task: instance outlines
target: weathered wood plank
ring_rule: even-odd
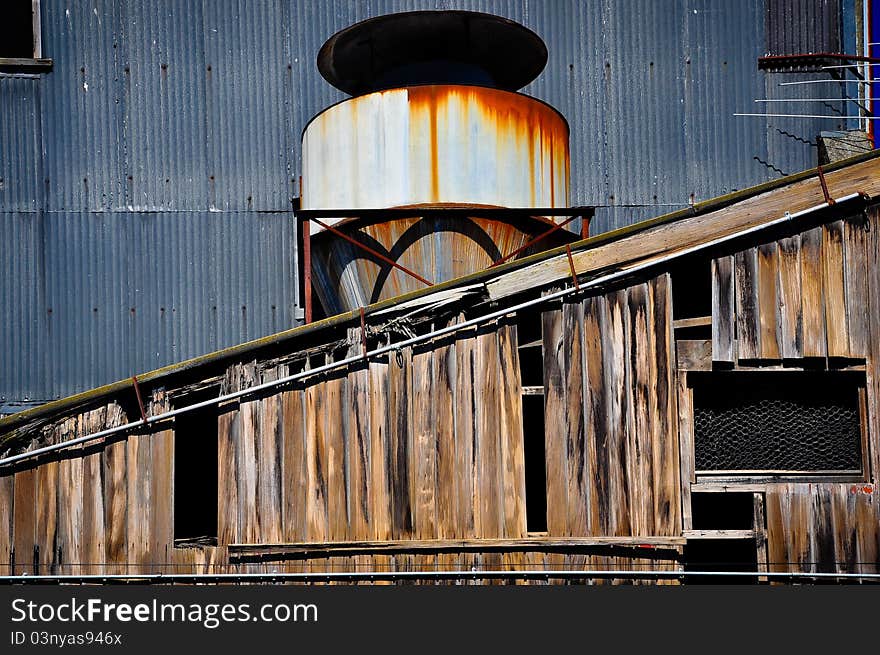
[[[459,515],[458,498],[458,476],[455,427],[455,354],[453,337],[447,337],[436,343],[432,353],[433,360],[432,365],[434,373],[433,387],[434,393],[433,400],[437,435],[436,518],[436,533],[438,538],[443,539],[458,536],[460,530],[456,524]]]
[[[546,307],[542,313],[543,362],[545,395],[544,424],[545,434],[547,531],[550,536],[564,536],[568,534],[567,520],[569,513],[568,449],[569,419],[567,415],[565,368],[566,368],[564,345],[566,339],[562,308],[558,303]]]
[[[108,573],[124,573],[127,559],[127,525],[128,521],[126,439],[105,444],[103,455],[105,493],[106,558]]]
[[[128,542],[127,549],[128,573],[150,573],[149,563],[151,554],[150,525],[152,501],[151,494],[152,484],[151,435],[146,433],[136,433],[130,435],[127,441],[126,464],[127,499],[128,505],[127,517],[128,521],[126,533]],[[79,476],[82,476],[81,460],[79,460]]]
[[[826,357],[825,310],[822,241],[822,227],[817,227],[801,234],[801,305],[803,344],[803,356],[810,358]]]
[[[412,350],[408,347],[389,354],[388,374],[389,396],[389,439],[391,454],[391,492],[393,513],[392,517],[392,537],[399,539],[413,537],[413,521],[410,491],[410,478],[412,474],[410,467],[411,431],[410,420],[412,416],[412,398],[410,394],[411,380]]]
[[[454,401],[455,407],[454,424],[457,486],[456,491],[458,512],[456,523],[456,537],[476,537],[477,533],[474,510],[475,477],[474,446],[475,433],[474,364],[474,352],[475,334],[473,330],[465,330],[457,333],[454,345],[454,361],[455,365],[454,384]]]
[[[35,574],[36,503],[36,472],[34,467],[17,470],[15,474],[14,486],[13,521],[14,550],[13,555],[15,565],[13,573],[17,575]]]
[[[14,474],[10,471],[4,471],[0,476],[0,575],[12,575],[12,558],[14,545],[13,532],[13,526],[14,512],[13,508],[14,498]]]
[[[58,457],[50,457],[40,460],[40,464],[36,469],[36,492],[37,514],[36,543],[39,549],[39,574],[47,575],[55,573],[55,546],[57,529],[58,491]],[[2,527],[2,510],[0,510],[0,530]],[[2,547],[2,536],[0,536],[0,547]],[[0,507],[2,507],[2,500],[0,500]]]
[[[760,493],[753,493],[753,519],[752,523],[754,534],[757,564],[757,570],[760,572],[768,572],[768,554],[765,501],[764,494]],[[766,575],[758,580],[761,581],[767,581]]]
[[[860,564],[858,572],[869,573],[880,573],[880,491],[875,487],[871,494],[856,494],[856,504],[855,515],[852,519],[856,525],[857,535],[857,560]]]
[[[413,353],[412,364],[412,447],[410,451],[410,468],[414,473],[411,482],[411,505],[413,510],[414,528],[414,537],[421,539],[433,538],[436,534],[436,472],[437,464],[436,419],[434,415],[433,391],[433,359],[430,349],[421,349]]]
[[[261,538],[268,541],[280,540],[282,533],[282,490],[281,455],[283,451],[282,436],[282,395],[278,393],[271,393],[261,400],[255,408],[259,411],[258,420],[258,429],[256,439],[257,463],[257,490],[256,502]],[[269,382],[287,373],[275,368],[263,372],[262,381]]]
[[[474,354],[475,374],[474,390],[475,404],[475,451],[477,492],[476,496],[475,517],[477,525],[477,534],[489,538],[501,537],[503,533],[501,466],[501,451],[499,430],[500,402],[499,394],[500,364],[498,354],[497,323],[491,323],[478,329]]]
[[[605,534],[604,530],[607,523],[602,517],[607,513],[603,506],[609,495],[608,466],[605,443],[606,427],[606,405],[605,378],[603,359],[603,334],[602,327],[605,311],[605,299],[601,296],[594,296],[584,299],[584,333],[585,371],[586,384],[584,400],[586,406],[585,447],[586,466],[588,487],[586,492],[588,501],[587,514],[587,535]]]
[[[80,532],[82,544],[80,549],[83,565],[80,571],[84,574],[97,574],[105,572],[106,538],[105,513],[104,503],[105,499],[103,486],[101,454],[103,444],[88,445],[83,452],[83,485],[82,496],[83,508]],[[82,416],[80,431],[84,434],[96,432],[102,429],[107,423],[107,413],[105,409],[96,410]]]
[[[843,222],[837,221],[824,226],[822,250],[823,264],[823,281],[825,300],[825,322],[827,339],[828,357],[850,357],[846,300],[846,289],[844,277]]]
[[[786,532],[789,516],[789,497],[774,489],[768,491],[766,495],[767,544],[768,570],[772,572],[787,572],[790,553]]]
[[[876,264],[880,261],[880,211],[875,208],[867,212],[869,220],[869,230],[867,242],[868,260],[874,263],[868,270],[868,300],[867,304],[869,360],[866,367],[866,385],[869,444],[868,460],[870,464],[869,479],[876,482],[880,477],[880,265]]]
[[[844,238],[847,328],[849,339],[849,353],[850,357],[867,358],[869,349],[869,331],[867,310],[869,306],[868,283],[868,265],[866,224],[852,220],[844,221]],[[874,261],[871,268],[876,268],[878,264]]]
[[[760,358],[766,360],[776,360],[781,359],[780,309],[779,304],[778,284],[779,274],[777,247],[775,242],[760,244],[757,250],[757,281],[758,303],[757,307],[759,328]]]
[[[676,369],[684,371],[711,371],[713,358],[712,342],[708,340],[680,340],[675,341],[676,355]]]
[[[309,379],[305,390],[306,424],[306,461],[308,488],[306,511],[307,511],[307,535],[309,540],[326,540],[328,533],[327,474],[325,436],[327,419],[325,406],[326,402],[324,383],[318,379]]]
[[[802,357],[803,347],[803,327],[802,323],[800,234],[780,240],[777,245],[778,249],[780,326],[781,355],[784,360],[798,359]]]
[[[598,456],[608,458],[608,495],[604,500],[605,507],[600,507],[600,514],[604,510],[606,517],[604,534],[611,536],[632,535],[630,482],[627,477],[627,463],[628,459],[626,418],[629,410],[627,403],[627,389],[630,381],[627,377],[628,334],[626,309],[627,303],[627,290],[608,293],[602,327],[604,344],[603,349],[603,369],[605,376],[606,401],[605,452]]]
[[[307,534],[307,513],[306,509],[308,489],[306,463],[306,437],[304,403],[304,393],[301,388],[295,388],[282,393],[282,456],[281,460],[282,510],[282,534],[284,539],[289,541],[305,539]]]
[[[654,534],[653,515],[654,507],[652,425],[653,417],[650,411],[649,387],[655,384],[657,376],[651,376],[649,370],[650,355],[648,341],[648,292],[646,284],[635,284],[628,289],[626,312],[627,340],[627,401],[627,458],[626,462],[629,485],[631,529],[633,535],[643,535]]]
[[[849,493],[850,485],[842,484],[828,484],[831,498],[832,527],[834,535],[834,560],[837,572],[858,573],[857,549],[857,533],[855,521],[856,516],[857,494]]]
[[[681,487],[686,485],[679,476],[681,455],[678,431],[676,397],[676,373],[673,366],[672,293],[670,275],[663,274],[652,281],[649,287],[650,309],[648,327],[648,337],[652,382],[649,389],[652,423],[654,511],[654,534],[668,536],[680,534],[682,527],[682,512]]]
[[[173,554],[174,526],[174,496],[175,492],[174,479],[175,462],[174,457],[176,435],[172,429],[155,432],[151,439],[151,462],[152,470],[150,478],[151,487],[150,494],[152,503],[151,512],[151,558],[154,565],[153,572],[163,572],[172,560]],[[162,393],[154,393],[150,414],[156,414],[170,410],[170,405]],[[211,511],[214,507],[206,507],[203,511]]]
[[[687,373],[679,372],[677,377],[676,394],[677,398],[680,463],[679,467],[681,486],[681,505],[682,528],[687,531],[693,528],[691,505],[691,485],[696,481],[695,473],[693,424],[693,406],[692,391],[687,383]]]
[[[346,413],[343,404],[344,391],[346,380],[341,371],[335,371],[330,373],[323,386],[326,402],[326,427],[325,438],[327,477],[328,539],[333,540],[344,540],[348,538],[348,513],[347,488],[345,470],[345,432],[343,423]]]
[[[370,479],[372,538],[377,539],[390,539],[392,534],[392,502],[390,472],[392,452],[389,441],[389,421],[393,420],[395,410],[391,409],[387,375],[389,364],[385,361],[371,360],[369,367],[369,417],[371,474]],[[388,566],[391,562],[382,560],[381,564]]]
[[[257,492],[258,480],[258,447],[257,443],[260,417],[260,400],[246,396],[242,400],[239,410],[241,425],[237,443],[238,509],[242,538],[249,541],[258,539],[261,531]],[[255,385],[257,381],[256,362],[249,362],[241,366],[241,388],[249,388]]]
[[[757,359],[761,356],[760,339],[760,315],[758,303],[757,274],[757,251],[753,248],[735,253],[734,262],[735,269],[736,329],[739,360],[752,360]]]
[[[369,393],[369,372],[367,361],[355,365],[350,366],[345,386],[344,411],[346,412],[345,447],[347,462],[347,490],[349,521],[348,537],[359,539],[371,538],[370,517],[370,424],[368,397]],[[352,329],[348,331],[349,341],[353,344],[348,351],[348,356],[360,355],[360,329]]]
[[[583,344],[584,305],[578,300],[562,304],[562,319],[563,339],[562,350],[565,427],[565,449],[567,464],[566,478],[568,483],[566,524],[564,534],[568,536],[583,536],[589,534],[588,510],[589,506],[588,489],[589,485],[585,430],[584,399],[585,358]]]
[[[520,372],[517,355],[517,328],[515,323],[505,322],[499,326],[498,337],[500,363],[499,370],[501,462],[503,517],[503,527],[502,536],[507,537],[524,537],[526,532],[524,443],[522,402]]]

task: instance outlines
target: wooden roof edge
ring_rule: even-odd
[[[301,326],[286,330],[137,375],[138,383],[152,388],[156,383],[207,365],[230,361],[334,327],[348,326],[359,322],[359,310],[355,310]],[[652,228],[712,212],[771,191],[777,190],[803,180],[818,176],[819,168],[813,168],[701,202],[689,207],[607,232],[570,244],[572,251],[587,250]],[[66,410],[97,405],[99,401],[133,389],[133,379],[127,378],[16,413],[0,419],[0,435],[7,433],[20,426],[49,417]],[[369,305],[365,309],[365,316],[391,310],[397,305],[445,290],[487,281],[513,271],[565,253],[565,247],[559,247],[536,254]],[[825,174],[880,157],[880,150],[875,150],[835,162],[821,168]],[[0,451],[8,439],[0,437]]]

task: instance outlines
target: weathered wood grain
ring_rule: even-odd
[[[307,515],[307,538],[311,540],[323,540],[328,539],[327,471],[325,437],[327,421],[325,395],[319,381],[310,378],[307,384],[305,393],[306,421],[306,462],[308,489],[306,509]]]
[[[563,336],[562,357],[564,381],[564,389],[565,433],[567,466],[566,477],[568,485],[567,494],[567,511],[565,536],[584,536],[589,534],[589,493],[588,462],[585,429],[585,413],[584,380],[586,376],[583,333],[584,329],[584,306],[578,297],[562,304],[562,320]]]
[[[822,227],[817,227],[801,234],[801,292],[803,351],[803,356],[810,358],[826,357],[825,310],[822,240]]]
[[[771,242],[759,245],[757,251],[757,282],[758,304],[757,303],[760,350],[760,358],[766,360],[776,360],[781,359],[781,340],[779,294],[779,268],[776,242]]]
[[[545,434],[547,531],[550,536],[564,536],[568,534],[569,498],[568,444],[569,420],[567,412],[565,371],[566,367],[564,346],[566,338],[562,309],[558,303],[545,308],[542,314],[542,335],[543,345]]]
[[[39,549],[38,557],[39,563],[39,574],[47,575],[55,573],[55,548],[57,529],[58,499],[58,455],[41,459],[39,465],[36,469],[36,510],[37,514],[36,543]],[[0,546],[2,546],[2,537],[0,537]],[[0,526],[3,526],[1,515]],[[100,562],[104,559],[102,554]]]
[[[389,399],[388,412],[389,439],[391,458],[391,474],[390,478],[392,505],[392,537],[399,539],[413,537],[413,521],[410,490],[410,479],[413,473],[410,469],[411,429],[410,422],[412,415],[411,396],[409,392],[411,381],[412,350],[408,347],[389,354],[388,373]]]
[[[14,513],[13,524],[14,548],[13,557],[15,565],[13,571],[15,575],[35,574],[36,505],[36,472],[33,466],[19,470],[15,473],[14,488],[14,500],[13,507]]]
[[[124,573],[127,559],[127,529],[128,519],[127,482],[126,439],[121,439],[106,444],[103,453],[105,500],[106,551],[107,573]]]
[[[602,326],[604,321],[605,299],[601,296],[592,296],[584,299],[584,328],[586,425],[585,430],[585,438],[586,442],[585,455],[587,462],[585,469],[589,472],[589,478],[587,517],[588,535],[603,534],[607,523],[603,517],[608,513],[603,505],[609,496],[608,463],[607,459],[605,411],[606,403],[603,356],[603,337]]]
[[[459,530],[456,524],[459,515],[458,476],[455,427],[455,360],[454,341],[452,337],[446,337],[435,344],[432,353],[434,416],[437,434],[436,488],[436,536],[441,539],[458,536]]]
[[[837,221],[826,225],[823,229],[822,260],[823,283],[825,302],[825,324],[827,339],[827,356],[832,357],[850,357],[846,298],[846,288],[844,279],[843,222]]]
[[[499,325],[498,340],[500,367],[499,365],[500,426],[503,528],[501,533],[505,537],[524,537],[526,532],[525,489],[525,473],[523,419],[520,373],[517,348],[517,325],[508,320]],[[578,376],[577,385],[581,382]]]
[[[433,538],[436,533],[436,504],[437,468],[436,417],[434,416],[433,389],[434,373],[431,349],[420,349],[413,354],[412,363],[412,443],[409,453],[410,461],[409,468],[415,473],[411,479],[410,501],[413,512],[414,536],[419,539]]]
[[[242,538],[248,540],[258,539],[261,532],[257,493],[258,477],[258,456],[257,445],[260,416],[260,401],[252,397],[244,396],[239,408],[240,428],[236,445],[238,493],[238,513]],[[241,366],[241,388],[253,387],[257,381],[256,363],[252,361]]]
[[[283,451],[282,428],[282,394],[273,392],[262,399],[257,406],[259,413],[258,428],[256,440],[257,464],[257,487],[256,502],[261,538],[268,541],[280,539],[282,534],[282,486],[281,455]],[[275,380],[286,374],[286,370],[280,370],[276,367],[263,372],[262,382]]]
[[[868,409],[868,433],[870,437],[867,456],[869,464],[868,478],[877,483],[880,479],[880,265],[876,265],[880,260],[880,211],[874,208],[867,212],[869,223],[869,233],[867,244],[868,260],[874,263],[868,270],[868,300],[867,304],[869,359],[866,369],[866,390]]]
[[[477,526],[477,534],[487,538],[501,537],[503,533],[501,462],[501,450],[499,430],[500,402],[499,394],[500,364],[498,353],[497,323],[481,327],[477,332],[474,355],[475,439],[475,460],[477,464],[475,474],[476,490],[475,522]]]
[[[105,572],[106,542],[105,503],[105,495],[102,472],[101,447],[91,445],[84,453],[82,464],[83,468],[82,511],[82,524],[79,526],[82,544],[80,550],[83,565],[80,570],[82,574],[99,574]],[[97,411],[85,416],[82,426],[83,433],[97,432],[105,425],[106,411]]]
[[[472,537],[478,535],[474,509],[475,505],[475,438],[474,357],[475,330],[466,330],[457,333],[454,344],[455,378],[454,399],[455,409],[454,424],[456,464],[456,491],[458,511],[455,537]]]
[[[14,512],[13,508],[14,496],[14,474],[10,470],[0,472],[0,574],[7,575],[12,574],[12,560],[14,544],[13,531]]]
[[[627,290],[622,290],[608,294],[603,317],[604,344],[603,349],[603,366],[606,392],[605,407],[606,411],[605,442],[606,450],[604,454],[608,459],[608,494],[603,507],[600,500],[600,512],[605,509],[606,517],[603,533],[612,536],[623,536],[632,534],[632,500],[630,492],[631,484],[627,476],[627,462],[629,454],[627,450],[627,389],[630,382],[627,376]]]
[[[168,429],[156,431],[150,438],[151,454],[150,496],[151,500],[150,545],[150,554],[154,573],[163,572],[172,559],[174,535],[174,511],[175,431],[168,425]],[[169,410],[170,404],[162,391],[153,394],[150,413],[155,415]],[[203,511],[212,511],[214,507],[206,507]]]
[[[785,360],[799,359],[802,355],[803,349],[803,326],[802,321],[800,235],[796,235],[778,241],[779,296],[781,356]]]
[[[369,419],[370,441],[370,479],[372,539],[390,539],[392,534],[392,517],[391,462],[392,452],[389,440],[389,421],[393,419],[395,410],[391,410],[387,376],[389,364],[385,361],[371,360],[369,366]],[[383,561],[382,565],[390,565],[390,561]]]
[[[868,309],[869,305],[868,282],[868,262],[866,225],[860,221],[852,219],[844,222],[844,233],[846,304],[847,329],[849,338],[849,357],[867,358],[869,350],[869,342]],[[871,267],[876,269],[876,261]]]
[[[691,506],[691,485],[696,481],[695,472],[693,426],[693,404],[692,391],[687,383],[687,373],[679,372],[677,379],[676,390],[678,414],[678,424],[680,463],[680,483],[682,530],[688,530],[693,529]]]
[[[238,400],[221,404],[218,408],[218,499],[217,517],[218,544],[223,545],[241,540],[241,535],[238,510],[238,485],[237,446],[241,429],[240,406]],[[221,395],[239,390],[239,378],[236,367],[231,367],[226,373],[222,382],[220,391]]]
[[[150,573],[151,541],[150,533],[152,501],[151,493],[152,487],[151,479],[153,472],[151,458],[151,435],[143,431],[129,435],[127,442],[126,463],[127,500],[128,504],[127,519],[127,573]],[[82,460],[75,460],[79,465],[79,478],[82,474]],[[62,473],[65,463],[73,464],[74,460],[62,463]],[[77,521],[69,529],[76,530]],[[65,502],[59,497],[60,502]]]
[[[760,313],[758,304],[757,271],[757,251],[753,248],[735,253],[734,264],[736,312],[736,328],[738,351],[739,360],[755,360],[761,356],[760,337]]]
[[[646,284],[638,284],[628,288],[626,322],[628,330],[627,339],[627,443],[627,473],[631,498],[631,527],[633,535],[654,535],[653,421],[656,417],[651,412],[649,389],[656,381],[656,375],[651,375],[649,362],[653,354],[649,351],[648,336],[648,290]]]
[[[343,403],[345,415],[345,441],[349,527],[348,534],[350,538],[366,539],[371,537],[370,518],[370,423],[368,399],[369,395],[369,371],[366,361],[349,367]],[[348,356],[360,354],[360,330],[352,329],[348,332],[350,345]]]
[[[308,491],[306,461],[304,391],[299,387],[282,392],[282,455],[281,459],[282,515],[282,538],[289,541],[307,538],[307,513],[306,508]]]
[[[348,538],[347,488],[345,469],[345,427],[343,422],[346,415],[343,399],[346,380],[341,371],[331,373],[322,386],[326,401],[325,412],[326,416],[325,449],[326,457],[327,485],[328,537],[331,540],[344,540]]]

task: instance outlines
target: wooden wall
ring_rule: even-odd
[[[548,532],[552,535],[669,536],[682,534],[676,401],[674,389],[671,323],[671,291],[669,277],[665,274],[645,282],[600,295],[577,298],[543,314],[545,370]]]

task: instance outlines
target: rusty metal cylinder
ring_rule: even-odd
[[[561,114],[546,103],[519,93],[491,88],[460,85],[423,85],[377,91],[343,101],[315,116],[303,133],[303,184],[301,206],[306,209],[346,209],[457,205],[501,207],[566,207],[569,203],[569,128]]]

